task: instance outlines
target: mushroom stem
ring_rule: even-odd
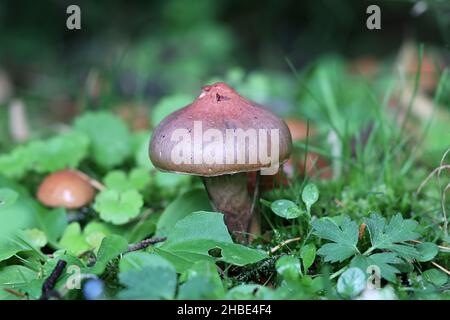
[[[225,222],[230,233],[235,234],[238,239],[245,241],[247,232],[249,231],[250,223],[252,216],[252,200],[247,189],[247,176],[245,172],[233,174],[210,177],[204,177],[203,180],[205,187],[208,193],[211,204],[214,210],[224,213]]]

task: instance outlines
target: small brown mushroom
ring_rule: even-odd
[[[45,178],[39,187],[37,194],[38,199],[47,206],[52,207],[63,207],[69,209],[74,209],[82,207],[91,202],[95,194],[95,190],[85,175],[75,170],[66,169],[61,171],[56,172],[49,175]]]
[[[243,239],[243,234],[249,231],[253,212],[252,199],[247,189],[247,172],[264,170],[264,175],[273,164],[262,161],[260,152],[267,152],[271,150],[270,158],[276,157],[276,166],[274,174],[277,172],[278,166],[286,161],[291,153],[292,145],[291,135],[285,122],[270,112],[255,103],[244,98],[224,83],[217,83],[204,87],[199,97],[191,104],[169,115],[155,128],[150,144],[149,152],[150,158],[155,167],[161,170],[166,171],[201,176],[214,209],[224,214],[226,225],[231,233],[239,233],[238,238]],[[261,136],[257,136],[257,140],[252,139],[251,134],[256,132],[270,135],[263,144]],[[174,150],[181,150],[183,161],[174,161]],[[241,140],[235,136],[229,140],[230,134],[250,134],[250,136]],[[183,132],[188,134],[194,139],[180,139]],[[273,140],[269,132],[278,132],[277,141]],[[204,134],[198,140],[199,126]],[[276,155],[273,148],[276,144],[279,148]],[[205,160],[204,153],[212,157]]]

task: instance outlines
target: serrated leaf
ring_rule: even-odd
[[[393,216],[388,224],[386,224],[386,219],[377,214],[372,214],[365,222],[369,231],[372,246],[371,250],[378,249],[387,249],[393,251],[406,258],[416,258],[420,256],[414,247],[401,243],[401,242],[418,239],[419,235],[415,230],[417,227],[417,222],[410,220],[404,220],[400,214]]]
[[[370,256],[366,256],[358,255],[353,258],[350,264],[351,267],[357,267],[365,271],[367,271],[368,266],[374,266],[379,268],[381,277],[391,282],[396,282],[396,274],[401,272],[394,266],[403,262],[395,253],[389,252],[384,253],[380,253],[374,254]]]
[[[282,200],[277,200],[273,202],[272,201],[271,207],[272,211],[277,215],[286,219],[293,219],[298,217],[302,215],[303,211],[298,207],[298,205],[293,202],[289,200],[281,199]]]
[[[358,236],[359,228],[356,222],[352,221],[347,217],[345,217],[340,227],[336,223],[329,219],[323,219],[312,221],[313,230],[313,234],[323,239],[327,239],[335,243],[328,243],[322,246],[316,253],[324,257],[325,261],[336,262],[341,262],[359,252],[356,246],[358,241]]]
[[[99,213],[102,220],[118,225],[127,223],[134,217],[138,216],[143,205],[143,197],[135,190],[129,190],[122,192],[107,189],[97,194],[94,205],[94,209]]]
[[[66,168],[74,168],[78,166],[81,161],[86,157],[89,146],[89,139],[84,133],[73,131],[71,132],[64,133],[44,141],[36,141],[29,144],[29,153],[34,155],[33,169],[41,173],[45,173],[52,172]]]
[[[33,159],[34,159],[32,154],[30,154],[29,149],[25,146],[18,146],[12,151],[8,154],[0,155],[0,173],[6,177],[14,179],[22,178],[31,167]]]
[[[107,168],[111,168],[122,163],[130,154],[131,150],[130,146],[131,144],[130,134],[126,125],[121,119],[111,113],[103,112],[90,112],[76,119],[74,126],[77,130],[86,134],[89,138],[91,142],[91,149],[94,160],[101,166]]]

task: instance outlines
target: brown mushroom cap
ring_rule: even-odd
[[[207,129],[218,129],[224,137],[221,151],[224,156],[227,152],[225,138],[227,129],[241,129],[245,131],[252,129],[258,130],[263,129],[268,130],[279,129],[279,155],[278,159],[280,164],[286,161],[291,153],[292,145],[291,135],[285,122],[269,111],[255,103],[244,98],[224,83],[216,83],[212,85],[204,86],[201,95],[191,104],[171,114],[162,121],[154,130],[150,144],[149,152],[150,158],[155,167],[161,170],[203,176],[213,176],[237,173],[237,172],[256,171],[269,167],[271,164],[261,164],[259,156],[255,164],[250,162],[229,164],[225,162],[221,164],[216,163],[208,164],[183,163],[179,164],[174,163],[171,158],[172,149],[180,142],[172,140],[172,134],[177,129],[186,129],[194,135],[194,121],[201,121],[203,134]],[[191,143],[190,147],[194,154],[204,150],[208,143],[203,143],[202,150],[198,150],[198,144]],[[239,148],[240,152],[245,152],[248,157],[248,142],[245,148]],[[267,149],[271,151],[271,139],[267,138]],[[238,142],[234,139],[235,149]]]
[[[76,171],[72,170],[62,170],[48,175],[43,181],[39,187],[37,194],[38,199],[47,206],[52,207],[64,207],[70,209],[79,208],[91,202],[95,194],[95,190],[84,176]]]

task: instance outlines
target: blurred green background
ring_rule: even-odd
[[[167,113],[187,103],[198,94],[203,84],[221,79],[233,85],[244,95],[269,107],[280,115],[309,119],[324,131],[330,129],[330,118],[335,119],[333,126],[355,132],[367,125],[373,112],[368,96],[372,94],[380,101],[386,96],[391,78],[402,78],[396,68],[399,52],[410,42],[415,54],[422,43],[426,54],[433,53],[429,64],[437,66],[430,98],[435,93],[438,81],[450,59],[450,0],[410,1],[350,1],[318,0],[240,1],[236,0],[98,1],[45,1],[1,0],[0,5],[0,65],[1,79],[0,104],[6,106],[15,98],[24,99],[32,136],[43,136],[53,132],[56,123],[69,123],[73,117],[87,110],[114,109],[125,106],[142,106],[142,114],[154,118],[150,122],[154,124]],[[366,29],[366,7],[371,4],[380,5],[382,15],[382,30]],[[67,30],[66,25],[66,7],[75,3],[81,7],[81,30]],[[6,108],[1,108],[0,152],[13,146],[9,136]],[[355,75],[353,62],[368,64],[368,70],[358,70],[371,85],[371,94],[366,89],[367,84]],[[441,105],[448,110],[450,85],[446,84],[440,96]],[[317,106],[317,96],[325,105],[325,112]],[[369,78],[373,64],[377,78]],[[122,110],[126,117],[131,111]]]

